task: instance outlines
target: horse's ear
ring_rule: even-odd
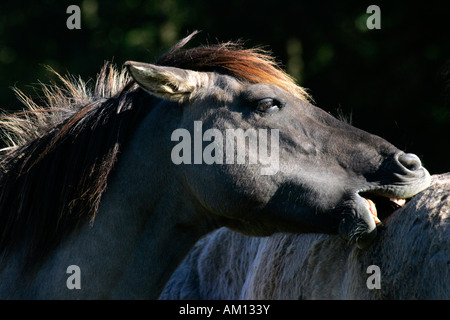
[[[194,71],[172,67],[160,66],[138,62],[128,61],[125,65],[133,78],[143,89],[154,95],[167,99],[181,102],[191,97],[201,85],[204,74]]]

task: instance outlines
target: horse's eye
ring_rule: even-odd
[[[256,110],[262,112],[271,112],[276,111],[282,108],[282,107],[286,104],[278,100],[270,98],[265,98],[256,102]]]

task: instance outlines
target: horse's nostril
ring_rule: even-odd
[[[420,160],[419,157],[414,154],[410,153],[403,153],[405,154],[401,154],[398,158],[399,163],[401,164],[407,169],[411,171],[415,171],[421,168],[422,165]]]

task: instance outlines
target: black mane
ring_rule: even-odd
[[[107,178],[117,158],[118,152],[123,146],[138,123],[151,108],[149,101],[151,97],[135,87],[132,82],[122,83],[123,89],[114,96],[108,97],[109,92],[90,97],[92,101],[83,106],[51,106],[65,111],[65,115],[58,115],[62,120],[53,127],[39,128],[44,134],[13,149],[6,155],[1,158],[2,170],[0,177],[0,251],[5,259],[25,238],[28,242],[27,261],[32,264],[52,250],[65,234],[69,234],[82,223],[93,222],[103,193],[106,188]],[[108,85],[108,77],[113,77],[117,71],[111,66],[105,65],[97,81],[96,93],[100,90],[99,84]],[[75,87],[66,88],[65,92],[71,89],[74,96],[77,92]],[[9,120],[11,124],[21,118],[13,116]],[[27,113],[46,112],[35,108]]]

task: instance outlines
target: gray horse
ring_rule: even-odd
[[[379,240],[368,250],[358,250],[355,246],[343,241],[336,236],[320,234],[278,234],[263,238],[248,237],[222,228],[207,236],[199,242],[174,274],[160,298],[165,299],[450,299],[450,174],[434,176],[432,186],[415,197],[404,207],[395,211],[385,223],[385,227],[379,235]]]
[[[155,64],[128,61],[122,73],[108,66],[102,71],[92,93],[83,82],[61,77],[64,87],[44,86],[48,107],[42,107],[18,92],[30,110],[2,119],[10,144],[1,158],[0,189],[0,298],[157,298],[175,269],[198,240],[207,233],[224,226],[248,235],[265,236],[278,232],[314,232],[337,233],[364,249],[373,242],[378,231],[375,204],[365,198],[377,197],[386,202],[390,198],[409,198],[429,186],[430,178],[417,156],[404,153],[386,141],[340,121],[308,102],[307,94],[261,50],[245,49],[232,43],[183,49],[192,35],[181,41]]]

